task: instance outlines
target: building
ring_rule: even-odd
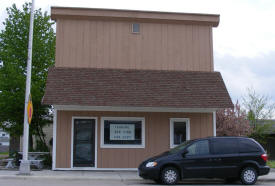
[[[53,135],[53,127],[52,122],[51,124],[44,126],[42,129],[45,135],[45,140],[46,144],[49,148],[49,150],[52,150],[51,146]],[[33,141],[33,148],[36,149],[37,149],[37,140],[34,135],[33,137],[32,135]],[[21,136],[20,139],[20,147],[19,151],[21,151],[22,153],[23,149],[23,136]]]
[[[5,132],[4,130],[0,128],[0,145],[5,146],[9,146],[9,140],[10,136],[9,133]]]
[[[9,133],[5,132],[1,127],[0,129],[0,152],[8,152],[9,148],[9,143],[10,145],[9,140],[10,142],[10,137]]]
[[[135,169],[144,159],[170,149],[187,140],[197,138],[216,135],[216,109],[233,107],[232,102],[219,72],[214,72],[213,57],[212,28],[219,25],[219,15],[120,10],[52,7],[51,12],[51,18],[56,21],[56,53],[55,66],[49,70],[45,94],[42,103],[54,105],[53,144],[53,170],[106,170]]]

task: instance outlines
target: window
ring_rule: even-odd
[[[132,26],[132,33],[140,33],[140,24],[138,23],[133,23]]]
[[[245,153],[256,152],[260,152],[261,150],[261,149],[254,141],[247,139],[239,139],[239,145],[240,153]]]
[[[186,141],[183,143],[179,145],[174,148],[173,148],[167,153],[171,154],[175,154],[184,149],[185,148],[187,148],[185,147],[192,143],[194,142],[191,140],[187,140],[189,141]]]
[[[209,151],[209,144],[208,140],[202,140],[204,141],[199,141],[194,143],[194,144],[191,145],[187,148],[188,152],[186,155],[189,156],[202,155],[206,155],[210,154]]]
[[[144,148],[145,146],[145,125],[144,118],[126,117],[102,117],[101,122],[101,147],[104,148]]]
[[[238,146],[237,139],[231,139],[227,138],[229,139],[215,139],[212,141],[213,147],[213,153],[216,154],[231,154],[238,153]]]
[[[4,137],[5,135],[3,132],[2,136]]]
[[[178,145],[186,141],[186,140],[190,140],[190,128],[189,119],[185,118],[171,118],[170,121],[170,148],[176,147]]]

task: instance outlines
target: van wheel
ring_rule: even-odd
[[[172,185],[177,183],[179,179],[179,173],[177,169],[173,167],[166,167],[166,168],[162,170],[161,175],[161,180],[164,184],[168,185]]]
[[[243,169],[240,176],[241,182],[246,185],[252,185],[256,183],[258,175],[256,169],[252,167],[247,167]]]

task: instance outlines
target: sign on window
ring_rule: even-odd
[[[135,125],[133,124],[110,124],[110,140],[135,140]]]

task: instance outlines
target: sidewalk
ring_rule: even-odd
[[[18,175],[19,171],[11,170],[0,170],[0,179],[10,179],[8,178],[17,179],[48,179],[60,179],[75,180],[79,179],[84,180],[120,180],[139,181],[143,179],[138,176],[138,175],[137,171],[58,171],[44,170],[38,171],[36,170],[31,172],[31,175]]]
[[[19,171],[9,170],[0,170],[0,179],[53,179],[80,180],[113,180],[128,181],[132,181],[141,182],[143,179],[139,177],[137,171],[55,171],[47,170],[37,171],[33,171],[32,170],[31,175],[18,175]],[[275,170],[273,169],[272,169],[269,174],[264,176],[260,176],[257,181],[264,182],[268,182],[275,181]]]

